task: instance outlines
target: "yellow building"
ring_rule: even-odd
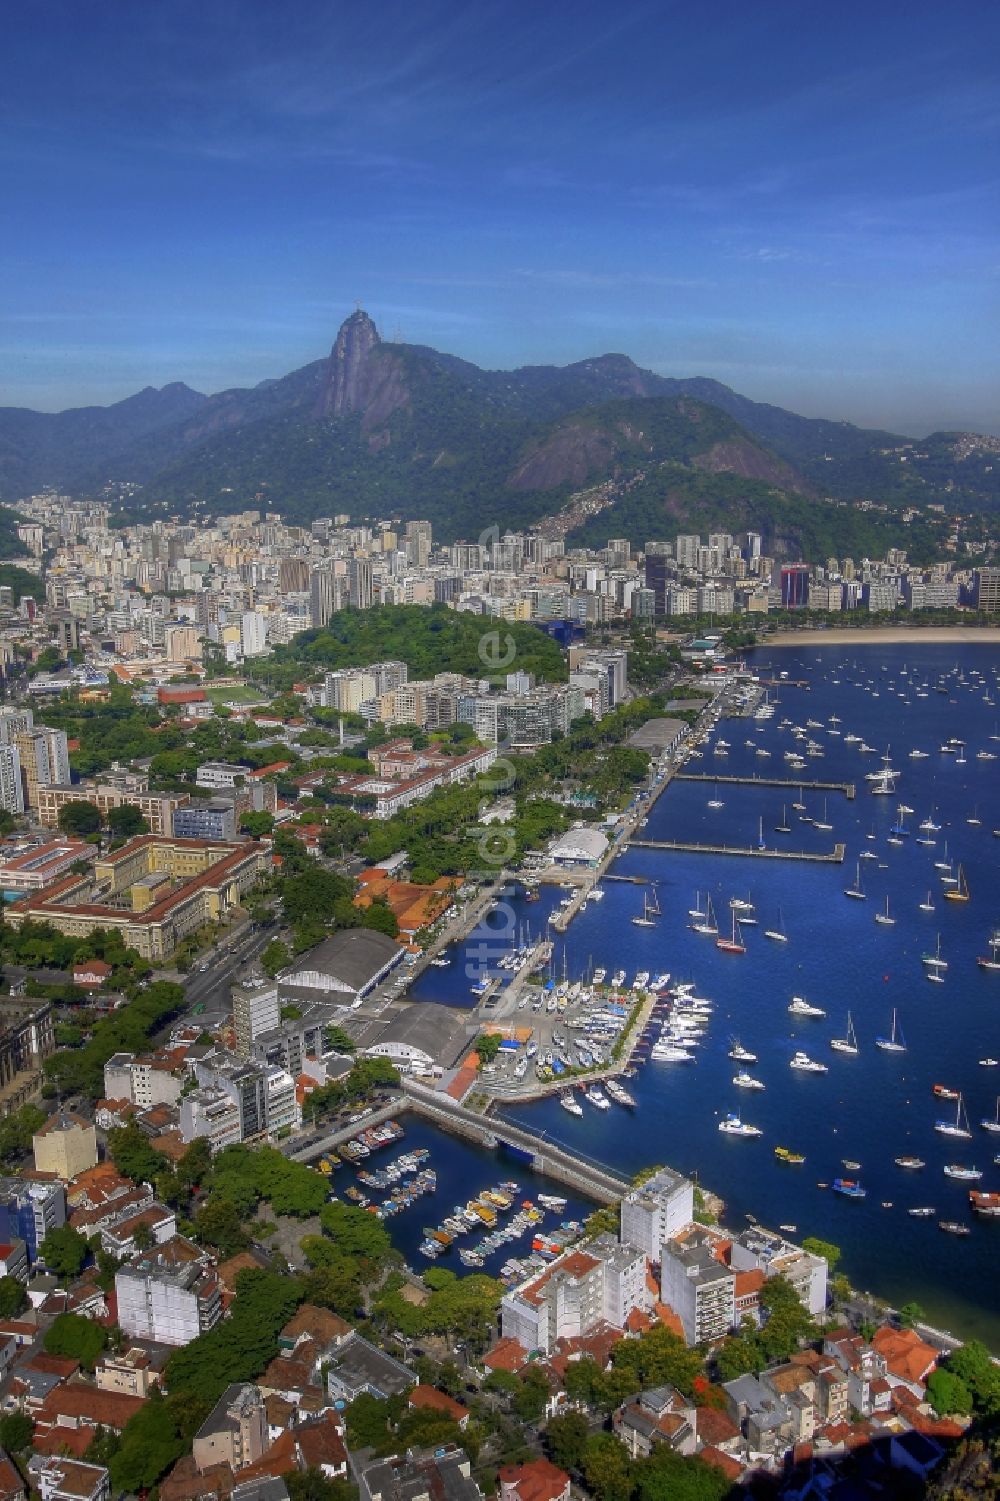
[[[36,1171],[50,1173],[67,1182],[97,1164],[98,1158],[95,1126],[80,1116],[68,1110],[60,1110],[51,1116],[33,1137],[32,1144]]]
[[[69,875],[11,905],[4,916],[14,929],[26,921],[46,922],[69,937],[86,937],[96,928],[120,930],[126,944],[153,961],[168,958],[187,935],[207,924],[222,921],[270,868],[270,854],[252,841],[210,841],[143,835],[95,863],[91,871]]]

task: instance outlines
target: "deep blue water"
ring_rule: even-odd
[[[706,808],[714,788],[675,781],[660,798],[644,832],[649,836],[756,843],[761,819],[766,844],[827,851],[839,840],[848,846],[843,866],[637,850],[622,855],[613,870],[656,878],[663,917],[655,929],[636,929],[628,921],[641,906],[642,887],[607,880],[604,899],[577,916],[557,953],[557,969],[579,978],[592,965],[671,971],[675,979],[693,979],[717,1007],[695,1064],[645,1063],[631,1085],[639,1103],[637,1117],[620,1109],[570,1118],[553,1098],[509,1112],[518,1120],[627,1173],[660,1161],[690,1173],[724,1198],[728,1222],[737,1226],[748,1212],[770,1225],[789,1223],[839,1244],[854,1285],[899,1302],[915,1298],[936,1321],[1000,1347],[999,1224],[971,1221],[966,1186],[942,1176],[947,1161],[982,1167],[981,1189],[1000,1189],[1000,1140],[979,1129],[979,1118],[996,1113],[1000,1070],[979,1067],[983,1055],[1000,1056],[1000,973],[981,972],[975,962],[1000,914],[1000,762],[976,760],[978,750],[1000,753],[999,649],[980,646],[858,646],[775,651],[758,663],[810,682],[810,689],[783,686],[772,720],[724,719],[713,736],[731,742],[727,758],[707,752],[690,770],[786,776],[783,752],[796,744],[781,722],[823,721],[811,734],[826,754],[808,761],[802,777],[857,783],[857,800],[827,795],[828,833],[800,823],[790,805],[796,793],[720,785],[721,811]],[[524,1171],[418,1125],[407,1140],[429,1144],[441,1180],[434,1213],[417,1205],[391,1226],[403,1250],[413,1255],[422,1225],[434,1222],[473,1190]],[[729,898],[751,892],[761,926],[744,930],[747,954],[728,957],[686,926],[696,891],[711,892],[721,925],[729,920]],[[469,1005],[467,960],[461,953],[449,969],[428,970],[415,991],[416,997]],[[941,1137],[932,1126],[949,1108],[931,1095],[935,1081],[963,1089],[975,1137],[969,1143]],[[759,1055],[764,1092],[737,1091],[727,1050],[733,1034]],[[947,839],[948,855],[963,863],[972,898],[965,904],[943,901],[938,860]],[[867,1199],[854,1203],[816,1187],[842,1172],[842,1158],[860,1160]],[[888,745],[900,775],[897,798],[870,796],[864,773],[876,770]],[[540,932],[560,892],[545,889],[539,902],[510,901],[513,920]],[[763,1139],[748,1142],[719,1135],[717,1122],[731,1108],[764,1130]],[[928,984],[920,957],[938,936],[949,966],[943,985]],[[887,1033],[896,1007],[909,1050],[896,1056],[874,1048],[875,1036]],[[913,808],[910,836],[900,848],[886,842],[900,800]],[[785,1009],[796,992],[827,1009],[826,1019],[797,1021]],[[829,1039],[843,1035],[850,1008],[861,1050],[857,1058],[831,1052]],[[827,1075],[797,1074],[787,1065],[799,1047],[830,1066]],[[845,899],[862,849],[875,849],[879,860],[861,863],[866,902]],[[933,849],[915,844],[919,822],[932,813],[942,828]],[[937,1217],[967,1219],[974,1233],[962,1240],[939,1232]],[[807,1154],[804,1167],[783,1167],[772,1154],[780,1143]],[[958,734],[966,740],[965,764],[939,752],[940,743]],[[959,663],[968,681],[939,694],[933,685]],[[923,1172],[903,1172],[892,1160],[906,1152],[926,1159]],[[762,935],[780,913],[790,942],[776,945]],[[936,1207],[934,1219],[914,1221],[904,1210],[919,1203]],[[823,795],[805,793],[809,814],[823,821]],[[859,734],[878,753],[865,756],[842,738]],[[874,924],[888,894],[895,927]],[[918,910],[929,888],[937,908],[932,915]],[[776,834],[785,803],[792,834]],[[914,746],[930,752],[927,760],[908,759]]]
[[[795,1223],[800,1235],[818,1235],[838,1243],[854,1284],[898,1301],[913,1298],[956,1331],[978,1331],[1000,1347],[1000,1297],[996,1272],[1000,1225],[977,1222],[964,1240],[941,1234],[935,1221],[907,1217],[907,1206],[934,1205],[940,1217],[970,1220],[966,1186],[942,1176],[945,1162],[971,1163],[985,1170],[979,1188],[1000,1188],[999,1140],[978,1128],[980,1117],[995,1114],[1000,1070],[979,1067],[982,1055],[1000,1056],[1000,973],[981,972],[975,962],[1000,914],[1000,763],[976,760],[980,749],[1000,753],[1000,707],[983,702],[985,689],[950,679],[948,696],[933,691],[939,674],[956,665],[985,674],[994,700],[1000,653],[990,647],[867,647],[773,652],[774,667],[811,682],[810,690],[783,686],[772,720],[725,719],[715,733],[731,743],[727,758],[707,754],[691,770],[786,776],[783,752],[794,744],[780,721],[822,720],[827,729],[809,731],[826,753],[808,761],[803,777],[857,783],[856,801],[829,793],[826,811],[834,831],[820,834],[787,808],[790,836],[772,832],[795,793],[722,785],[723,810],[706,808],[714,788],[676,781],[660,798],[644,832],[649,836],[755,843],[762,817],[765,843],[824,850],[847,843],[844,866],[636,850],[624,855],[614,869],[654,876],[664,916],[655,930],[636,929],[627,922],[640,903],[639,888],[607,881],[605,899],[575,920],[568,935],[571,973],[583,972],[589,954],[607,967],[662,969],[692,980],[717,1006],[695,1064],[646,1063],[635,1082],[641,1131],[622,1112],[574,1119],[549,1100],[516,1111],[520,1123],[548,1127],[629,1173],[652,1161],[669,1162],[722,1195],[734,1226],[749,1211],[768,1224]],[[761,926],[743,930],[748,953],[731,957],[686,927],[695,892],[710,890],[722,925],[729,917],[729,898],[752,892]],[[974,1131],[971,1143],[935,1134],[933,1121],[949,1111],[930,1092],[935,1081],[963,1089]],[[733,1034],[759,1055],[764,1092],[737,1091],[727,1050]],[[934,861],[943,857],[944,843],[965,869],[972,900],[964,904],[945,901]],[[866,1201],[848,1201],[816,1187],[842,1171],[842,1158],[860,1160]],[[863,775],[877,768],[888,745],[900,774],[897,798],[871,796]],[[732,1108],[765,1131],[760,1141],[733,1140],[717,1133],[719,1117]],[[939,935],[949,967],[944,985],[928,984],[920,957]],[[887,1033],[896,1006],[909,1050],[896,1056],[874,1048],[875,1036]],[[831,1052],[828,1039],[842,1035],[851,1009],[861,1050],[857,1058]],[[827,1019],[795,1021],[785,1009],[796,992],[827,1009]],[[913,832],[901,848],[886,843],[899,800],[916,810],[905,818]],[[827,1075],[795,1074],[786,1065],[800,1046],[830,1067]],[[865,847],[879,855],[861,866],[868,901],[844,898]],[[934,850],[915,844],[919,822],[932,812],[942,827]],[[788,1168],[772,1157],[778,1143],[807,1154],[804,1167]],[[967,740],[964,766],[937,748],[954,734]],[[923,1172],[903,1172],[892,1159],[907,1152],[926,1159]],[[763,938],[780,911],[790,942],[782,946]],[[841,737],[854,732],[879,752],[865,756]],[[823,819],[822,794],[805,794],[809,814]],[[874,924],[888,894],[895,927]],[[932,915],[918,910],[929,888],[937,907]],[[829,735],[829,716],[840,717],[840,739]],[[930,752],[927,760],[908,759],[914,746]],[[928,681],[925,699],[910,686]]]

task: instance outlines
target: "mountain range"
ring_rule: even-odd
[[[495,372],[423,346],[384,342],[371,318],[359,309],[344,321],[329,355],[276,380],[206,396],[180,383],[144,390],[114,405],[48,414],[0,407],[0,497],[13,502],[50,485],[75,494],[97,494],[110,484],[132,482],[144,486],[135,515],[231,512],[248,505],[278,511],[293,522],[325,515],[426,517],[441,540],[476,536],[486,525],[523,526],[563,512],[570,538],[594,542],[616,534],[641,544],[647,537],[706,527],[759,530],[777,555],[861,549],[874,529],[898,530],[900,508],[944,504],[950,512],[1000,508],[1000,439],[940,432],[920,441],[798,414],[748,399],[713,379],[670,379],[642,369],[624,355],[607,354],[564,367],[536,366]],[[605,509],[588,521],[586,507],[572,507],[581,492],[598,495]],[[873,513],[862,501],[886,502],[890,511]]]

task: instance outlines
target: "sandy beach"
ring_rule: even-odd
[[[907,627],[898,626],[820,629],[812,628],[780,631],[761,640],[758,649],[803,645],[856,646],[870,646],[913,643],[934,644],[1000,644],[1000,624],[996,627]]]

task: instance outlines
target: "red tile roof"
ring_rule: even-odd
[[[499,1468],[498,1477],[502,1488],[514,1487],[521,1501],[555,1501],[569,1491],[569,1475],[544,1457],[518,1465],[504,1465]]]
[[[59,1386],[49,1393],[39,1410],[37,1421],[41,1424],[57,1425],[62,1417],[74,1420],[90,1420],[94,1424],[121,1431],[132,1416],[144,1405],[145,1399],[96,1389],[82,1384]]]
[[[466,1407],[445,1393],[430,1385],[419,1384],[410,1391],[408,1402],[410,1407],[438,1411],[460,1423],[468,1418],[469,1412]]]
[[[332,1413],[327,1413],[321,1420],[305,1424],[294,1431],[300,1455],[307,1469],[328,1467],[338,1470],[344,1469],[348,1461],[339,1419]]]
[[[483,1358],[483,1365],[489,1370],[503,1370],[513,1374],[520,1372],[528,1362],[528,1351],[516,1339],[505,1337],[499,1340]]]
[[[721,1470],[726,1477],[733,1483],[737,1482],[745,1469],[743,1464],[714,1446],[707,1446],[699,1451],[698,1458],[715,1468]]]

